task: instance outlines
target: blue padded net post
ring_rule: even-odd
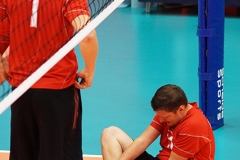
[[[199,105],[203,112],[206,116],[211,124],[212,128],[216,129],[224,125],[224,118],[223,109],[224,99],[223,95],[224,91],[223,89],[224,83],[224,68],[223,64],[224,56],[224,22],[225,0],[198,0],[198,24],[199,22],[197,33],[199,37],[199,66],[198,70],[199,82]]]

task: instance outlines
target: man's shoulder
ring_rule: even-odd
[[[204,132],[206,130],[211,129],[210,125],[206,117],[202,112],[201,109],[195,106],[193,106],[189,112],[183,120],[179,123],[178,128],[183,131],[186,131],[195,133]]]

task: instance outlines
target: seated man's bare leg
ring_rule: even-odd
[[[117,127],[113,126],[110,127],[103,130],[101,138],[102,152],[103,160],[118,160],[121,155],[123,152],[133,141],[126,133]]]

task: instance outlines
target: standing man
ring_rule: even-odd
[[[101,139],[103,160],[107,160],[182,160],[214,160],[215,149],[215,145],[213,132],[209,122],[197,105],[197,103],[188,103],[187,97],[182,89],[175,85],[165,85],[158,89],[151,101],[151,105],[156,114],[152,121],[145,131],[134,141],[122,130],[114,126],[104,129]],[[158,136],[160,136],[160,143],[161,149],[157,155],[153,156],[146,152],[146,149],[155,141]]]
[[[80,50],[85,64],[84,68],[78,72],[78,65],[76,56],[73,49],[53,67],[16,101],[11,105],[11,131],[10,154],[10,160],[82,160],[82,107],[79,89],[84,89],[91,86],[93,80],[98,49],[98,43],[95,29],[79,43]],[[1,55],[9,46],[9,55],[2,60],[7,61],[9,68],[7,69],[7,79],[13,88],[13,91],[17,87],[43,63],[53,55],[74,36],[74,32],[78,31],[84,27],[90,19],[90,15],[87,0],[0,0],[0,49]],[[1,71],[1,77],[6,77]],[[75,80],[81,78],[80,82]]]

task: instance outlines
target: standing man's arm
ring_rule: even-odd
[[[80,50],[82,54],[83,59],[85,63],[85,67],[81,71],[77,73],[78,78],[81,78],[81,83],[75,82],[75,86],[80,89],[84,89],[90,87],[92,84],[93,79],[95,70],[96,62],[98,51],[98,42],[96,32],[94,29],[93,31],[84,38],[79,44]],[[83,27],[83,25],[85,25],[89,19],[89,16],[85,15],[81,15],[77,17],[72,21],[72,24],[77,31]]]
[[[147,149],[150,144],[152,144],[160,134],[160,132],[151,126],[149,126],[137,139],[133,141],[133,142],[123,153],[119,159],[120,160],[131,160],[135,159],[139,156]]]
[[[0,84],[2,84],[7,77],[8,65],[8,64],[7,60],[9,51],[9,42],[10,24],[8,17],[7,18],[6,6],[3,2],[2,0],[0,3],[0,22],[1,20],[0,27]]]
[[[8,65],[8,61],[7,61],[9,53],[9,46],[4,53],[2,54],[4,55],[0,55],[0,84],[1,84],[7,79]]]
[[[2,56],[4,52],[5,52],[9,45],[10,40],[9,36],[10,32],[10,24],[7,13],[6,9],[6,5],[2,2],[4,1],[0,1],[0,53]]]

